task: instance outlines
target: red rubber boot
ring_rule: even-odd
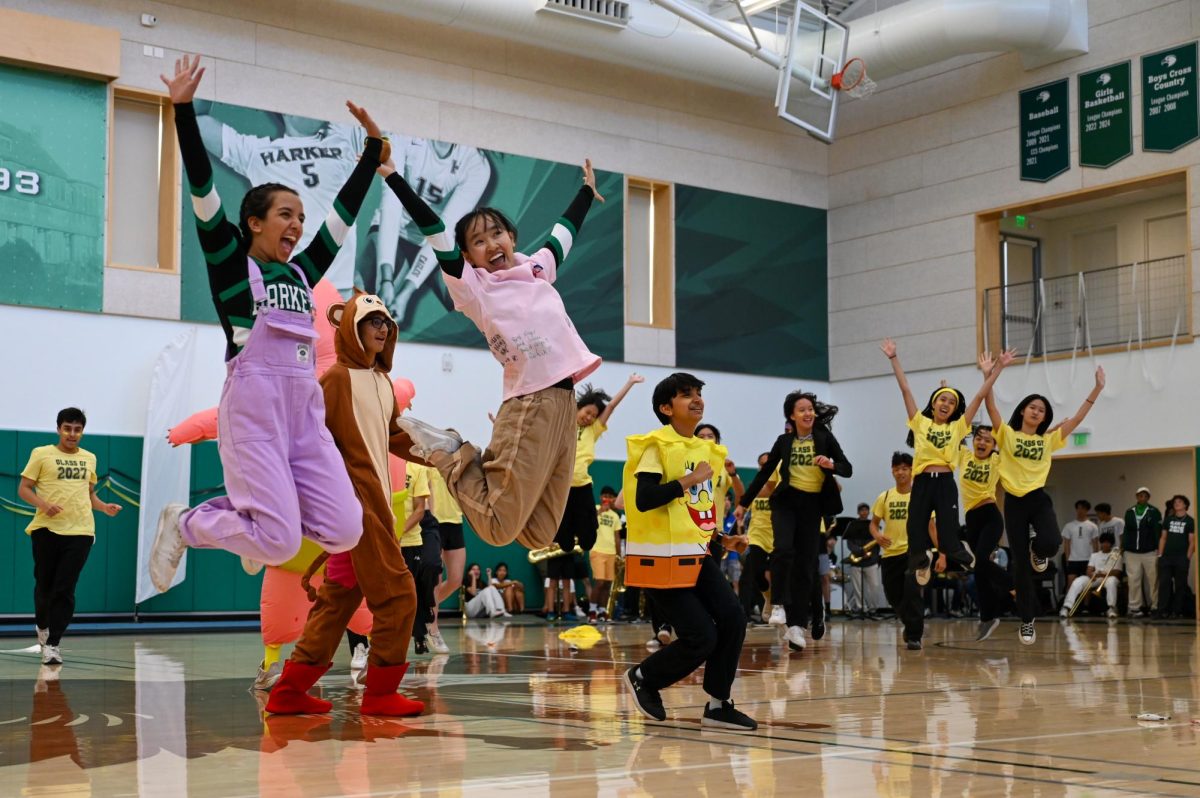
[[[332,702],[308,695],[307,691],[328,671],[332,663],[324,666],[304,664],[289,660],[284,663],[283,671],[278,681],[272,689],[265,710],[271,714],[291,715],[328,713],[332,707]]]
[[[366,715],[408,717],[419,715],[425,710],[423,702],[410,699],[398,693],[397,688],[408,668],[408,663],[392,666],[370,665],[366,672],[366,685],[361,704],[361,714]]]

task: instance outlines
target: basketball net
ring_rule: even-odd
[[[850,59],[841,71],[833,75],[830,81],[833,88],[856,98],[864,98],[873,94],[877,88],[877,84],[868,77],[865,63],[862,58],[856,57]]]

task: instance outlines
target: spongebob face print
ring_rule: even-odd
[[[685,491],[682,501],[685,505],[694,524],[701,530],[705,532],[711,532],[716,529],[716,511],[712,480],[711,478],[702,483],[696,484]],[[686,473],[690,474],[695,468],[695,463],[689,463],[686,468]]]

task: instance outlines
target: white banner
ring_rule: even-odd
[[[189,504],[191,447],[173,448],[166,438],[169,428],[198,409],[193,403],[192,376],[195,371],[197,328],[192,326],[163,349],[155,363],[150,389],[143,446],[139,527],[136,602],[144,601],[159,593],[150,580],[149,561],[160,512],[168,503]],[[171,585],[182,583],[186,570],[186,554]]]

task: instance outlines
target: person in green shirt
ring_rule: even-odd
[[[1190,502],[1185,496],[1175,495],[1168,504],[1172,512],[1163,522],[1157,552],[1159,562],[1158,601],[1158,618],[1165,618],[1182,616],[1183,602],[1186,591],[1189,564],[1196,550],[1195,521],[1188,513]]]
[[[1158,562],[1157,549],[1162,528],[1162,517],[1160,511],[1150,503],[1151,493],[1147,487],[1139,487],[1136,492],[1136,504],[1125,512],[1125,528],[1122,544],[1128,578],[1129,598],[1128,610],[1131,617],[1140,613],[1147,615],[1158,609],[1158,597],[1156,590]],[[1146,597],[1146,607],[1143,606],[1143,590]]]

